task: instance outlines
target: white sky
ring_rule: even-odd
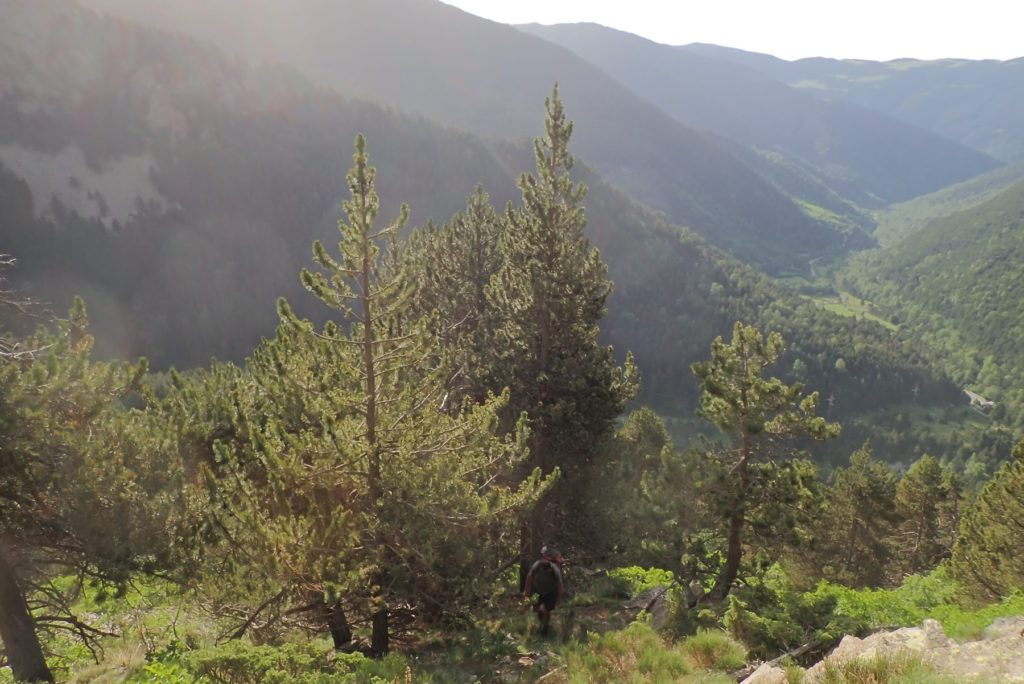
[[[673,45],[702,42],[766,53],[787,59],[816,56],[885,60],[907,57],[930,59],[948,57],[1004,60],[1024,56],[1024,0],[774,0],[506,0],[442,0],[472,14],[503,23],[543,23],[593,22]]]

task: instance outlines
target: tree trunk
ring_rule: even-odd
[[[544,502],[538,500],[534,505],[534,509],[530,514],[528,519],[522,522],[520,534],[519,588],[520,593],[525,590],[526,580],[529,570],[536,558],[540,547],[538,540],[541,511],[539,510]]]
[[[0,545],[0,638],[3,642],[8,662],[15,680],[21,682],[53,682],[54,678],[47,665],[35,629],[35,624],[21,590],[13,569],[5,554],[5,549]]]
[[[727,596],[738,574],[742,558],[742,533],[745,523],[745,513],[749,483],[748,465],[752,452],[748,435],[743,435],[742,457],[733,470],[733,474],[736,479],[736,490],[729,522],[726,560],[709,595],[711,601],[722,601]]]
[[[372,630],[370,652],[370,657],[379,658],[385,656],[389,651],[389,636],[388,611],[386,607],[378,610],[372,616]]]
[[[334,647],[337,650],[343,649],[351,643],[352,637],[352,632],[344,610],[340,601],[329,606],[325,605],[325,620],[332,638]]]
[[[721,601],[727,596],[738,574],[742,555],[742,531],[745,520],[743,505],[738,502],[730,518],[726,561],[719,573],[714,586],[709,594],[709,599],[713,601]]]

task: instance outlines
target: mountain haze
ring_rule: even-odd
[[[812,167],[817,175],[840,195],[866,207],[875,208],[937,190],[996,167],[996,160],[918,127],[841,100],[818,98],[813,90],[796,89],[744,65],[697,54],[597,25],[581,23],[544,26],[533,24],[519,27],[524,31],[563,46],[605,70],[618,81],[687,125],[728,136],[762,149],[781,151]]]
[[[819,97],[851,102],[928,130],[1006,162],[1024,161],[1024,57],[1005,61],[952,59],[930,60],[900,59],[887,62],[815,58],[787,61],[767,55],[711,45],[693,44],[678,48],[684,51],[725,60],[753,68],[764,74]]]
[[[562,98],[575,121],[574,150],[578,157],[646,205],[664,212],[672,223],[687,226],[738,257],[774,272],[804,267],[808,259],[848,249],[846,233],[832,222],[812,215],[717,142],[675,120],[609,77],[605,72],[567,50],[507,26],[481,19],[434,0],[349,0],[342,3],[319,0],[303,3],[301,13],[282,0],[184,0],[168,5],[127,0],[84,0],[86,5],[157,27],[202,39],[246,60],[288,64],[314,81],[349,96],[363,97],[491,137],[518,138],[536,134],[536,106],[558,81]]]
[[[271,68],[252,68],[224,59],[213,47],[97,16],[62,0],[0,4],[3,92],[0,96],[0,160],[4,205],[3,248],[20,259],[13,277],[62,311],[75,293],[87,297],[105,355],[148,355],[156,366],[204,364],[212,355],[238,360],[276,326],[275,298],[283,294],[305,306],[306,298],[297,278],[301,266],[310,264],[312,240],[337,241],[336,222],[355,135],[365,133],[379,171],[383,216],[397,214],[401,200],[411,203],[414,222],[453,214],[478,182],[493,188],[498,203],[515,197],[515,171],[506,168],[496,149],[471,134],[400,114],[366,100],[353,100],[315,87],[293,73]]]

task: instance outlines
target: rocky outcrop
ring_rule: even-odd
[[[984,631],[980,640],[961,643],[948,637],[941,626],[936,620],[925,620],[921,627],[900,629],[876,633],[862,639],[847,635],[827,658],[807,670],[804,679],[805,684],[814,684],[821,681],[826,662],[843,662],[856,658],[870,658],[908,652],[920,656],[940,673],[955,677],[958,682],[993,681],[1024,684],[1024,617],[997,620]],[[786,681],[785,670],[772,663],[765,663],[742,682],[746,684],[773,684]]]

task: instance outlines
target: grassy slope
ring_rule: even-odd
[[[611,682],[632,681],[725,683],[736,679],[729,674],[743,668],[747,648],[716,626],[681,639],[654,630],[629,599],[642,587],[605,574],[577,585],[575,595],[556,611],[553,634],[541,637],[523,605],[509,597],[474,616],[473,626],[438,628],[407,635],[395,645],[396,652],[377,662],[357,654],[332,654],[328,639],[296,629],[285,629],[273,645],[257,645],[247,639],[218,642],[218,635],[228,630],[229,621],[203,610],[198,594],[143,580],[118,596],[91,587],[71,605],[83,617],[99,621],[113,635],[101,640],[96,659],[69,634],[46,639],[50,662],[60,681],[85,682],[122,681],[168,684],[172,682],[255,681],[265,677],[296,684],[320,673],[321,681],[404,681],[421,682],[482,681]],[[954,601],[954,587],[941,570],[924,577],[912,575],[896,590],[856,590],[825,584],[810,592],[795,592],[806,602],[833,596],[835,611],[829,618],[866,631],[899,626],[919,626],[926,617],[940,620],[946,633],[960,641],[979,639],[982,629],[998,618],[1020,615],[1024,602],[1019,594],[996,604],[968,610]],[[794,590],[768,580],[764,588],[789,594]],[[0,667],[0,683],[10,683],[9,670]],[[712,606],[703,620],[713,623],[717,612]],[[202,673],[215,673],[219,679],[204,679]]]

